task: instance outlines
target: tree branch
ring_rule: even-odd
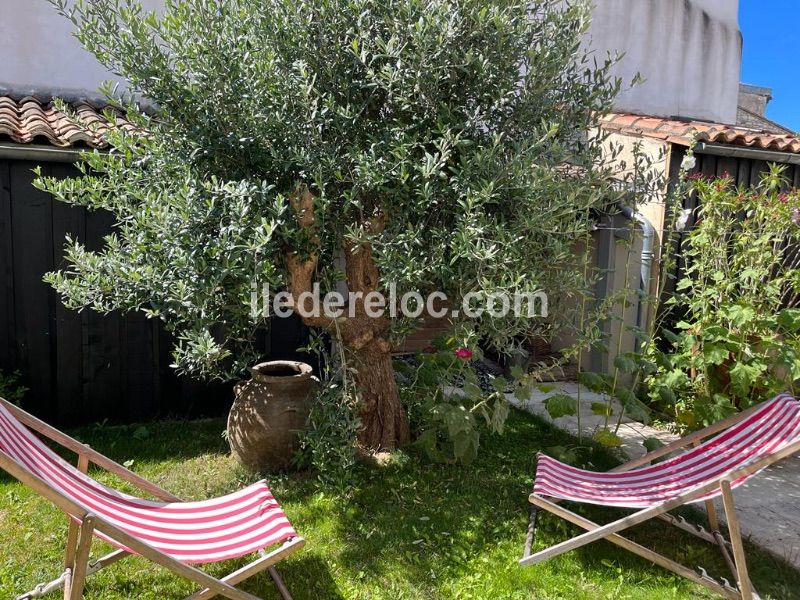
[[[284,259],[288,277],[287,290],[291,296],[295,310],[300,306],[300,299],[302,294],[311,294],[313,290],[313,279],[319,260],[319,255],[316,251],[312,253],[305,259],[300,258],[296,251],[287,250]],[[308,233],[315,244],[319,245],[319,239],[314,230],[316,223],[314,204],[314,197],[306,185],[302,185],[297,191],[289,196],[290,205],[295,213],[300,227]],[[333,330],[336,326],[335,319],[324,315],[314,316],[300,316],[307,326]],[[346,319],[340,319],[339,328],[344,331],[347,327]]]

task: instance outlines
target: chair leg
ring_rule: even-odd
[[[272,567],[281,560],[295,551],[303,547],[306,541],[302,538],[298,537],[287,541],[273,551],[260,553],[259,558],[238,570],[218,580],[225,584],[235,585],[263,571],[268,569],[279,593],[284,599],[291,600],[288,590],[277,572]],[[183,599],[186,600],[209,600],[217,595],[217,593],[205,588]]]
[[[733,550],[738,579],[738,584],[742,600],[753,600],[753,594],[748,574],[740,527],[736,513],[733,498],[729,481],[723,480],[720,485],[727,523]]]
[[[716,510],[713,500],[707,500],[705,504],[707,514],[710,528],[711,532],[719,532],[719,521]]]
[[[77,522],[71,517],[69,517],[69,527],[65,555],[64,565],[66,569],[73,569],[78,540],[79,526]]]
[[[671,571],[730,600],[743,600],[740,594],[730,587],[726,587],[712,579],[698,574],[693,570],[632,541],[616,533],[612,533],[604,539],[633,553],[653,563]],[[537,498],[541,508],[578,526],[588,531],[596,530],[601,526],[553,502],[548,501],[541,498]]]
[[[63,591],[63,596],[64,600],[70,600],[71,595],[72,581],[72,569],[68,568],[65,572],[64,584]]]
[[[71,573],[70,595],[69,600],[81,600],[83,593],[88,566],[89,555],[94,531],[94,517],[90,514],[83,519],[80,529],[80,538],[77,545],[77,549],[75,559],[75,565]]]
[[[535,532],[537,524],[537,520],[539,509],[536,505],[531,505],[530,509],[529,520],[523,554],[523,558],[530,556],[533,544],[535,540]]]
[[[278,592],[283,600],[292,600],[291,594],[282,579],[275,567],[269,567],[268,571]]]
[[[68,515],[69,522],[69,526],[65,557],[65,568],[74,572],[75,555],[78,541],[79,525],[77,521]],[[76,466],[79,471],[84,474],[88,472],[89,460],[87,455],[83,453],[78,456],[77,466]]]

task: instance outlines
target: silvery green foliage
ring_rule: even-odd
[[[329,285],[341,278],[334,261],[345,240],[366,239],[361,222],[380,211],[388,216],[387,228],[372,240],[383,283],[396,282],[399,292],[443,290],[456,303],[469,291],[546,292],[552,296],[566,295],[583,286],[580,261],[573,256],[573,243],[590,228],[589,211],[604,200],[606,173],[597,168],[599,147],[588,134],[620,85],[609,77],[609,60],[584,55],[578,45],[591,13],[587,2],[554,0],[168,0],[160,17],[122,0],[103,2],[50,0],[77,25],[77,37],[103,64],[130,82],[133,95],[146,98],[156,110],[148,114],[126,107],[140,131],[111,132],[112,153],[88,155],[80,177],[64,181],[43,178],[38,183],[65,202],[113,212],[119,225],[102,250],[90,251],[71,239],[65,269],[47,277],[69,306],[103,311],[141,309],[165,321],[180,340],[175,359],[179,368],[205,375],[230,375],[251,361],[252,331],[265,324],[250,314],[251,280],[281,286],[285,249],[308,252],[312,240],[297,227],[284,198],[303,182],[315,193],[322,257],[317,278]],[[531,325],[527,318],[482,318],[475,323],[478,333],[501,346]],[[581,169],[561,169],[567,160]]]

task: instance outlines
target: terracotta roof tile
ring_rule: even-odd
[[[10,96],[0,96],[0,139],[9,139],[22,144],[33,143],[45,143],[60,147],[78,146],[92,148],[104,148],[109,146],[103,137],[112,125],[102,113],[104,109],[83,101],[76,101],[69,104],[80,122],[75,122],[66,114],[55,107],[51,101],[45,101],[29,96],[17,100]],[[134,127],[119,114],[114,125],[129,128]]]
[[[637,115],[626,113],[611,113],[602,118],[601,125],[605,130],[635,136],[662,139],[674,144],[688,146],[695,140],[710,143],[718,143],[791,153],[800,154],[800,136],[779,134],[731,125]]]

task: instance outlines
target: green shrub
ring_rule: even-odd
[[[8,373],[0,371],[0,397],[14,404],[19,405],[27,392],[28,388],[20,384],[21,375],[19,371]]]
[[[306,428],[300,435],[301,450],[297,459],[301,466],[310,466],[314,468],[320,480],[328,484],[341,488],[346,487],[351,478],[351,471],[357,460],[357,435],[362,423],[358,415],[358,402],[353,386],[338,378],[332,378],[323,382],[319,391],[313,401]]]
[[[795,307],[800,286],[800,270],[797,265],[800,213],[800,197],[796,190],[781,192],[785,185],[778,168],[773,167],[755,189],[736,188],[729,176],[712,180],[696,176],[691,183],[698,200],[696,225],[688,234],[681,251],[686,268],[673,296],[665,303],[674,313],[682,316],[674,331],[664,330],[661,349],[651,349],[652,360],[659,367],[647,380],[651,401],[669,410],[684,428],[699,428],[793,387],[800,376],[800,310]]]
[[[475,344],[459,343],[453,337],[436,341],[434,345],[417,355],[417,364],[400,363],[395,366],[401,374],[400,393],[408,412],[416,443],[432,461],[450,463],[469,463],[478,455],[482,432],[501,433],[510,409],[504,394],[511,384],[503,377],[495,377],[485,374],[482,381],[475,361],[480,358],[480,349],[471,349]]]

